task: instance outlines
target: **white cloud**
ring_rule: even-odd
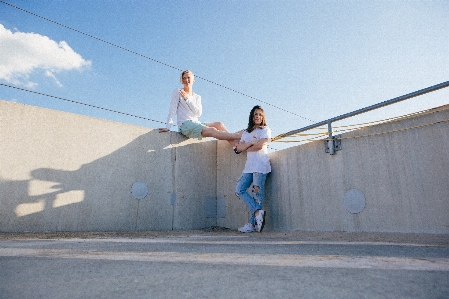
[[[14,32],[10,31],[0,24],[0,78],[16,85],[24,85],[28,87],[33,87],[38,84],[29,81],[29,76],[33,71],[42,70],[45,76],[52,78],[58,86],[62,86],[55,74],[62,71],[77,70],[82,70],[91,66],[91,61],[86,61],[77,53],[64,41],[58,43],[45,36],[34,33]]]

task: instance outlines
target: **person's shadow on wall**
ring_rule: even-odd
[[[6,213],[10,215],[2,215],[3,220],[0,227],[15,231],[34,231],[37,226],[40,230],[55,231],[117,230],[117,223],[120,223],[120,230],[135,230],[138,224],[139,205],[140,201],[132,196],[131,189],[134,182],[142,182],[147,185],[149,191],[144,200],[150,200],[154,208],[155,213],[147,217],[158,217],[153,222],[154,229],[171,229],[173,212],[171,198],[173,192],[172,177],[172,170],[170,162],[173,158],[173,149],[186,144],[186,138],[176,133],[169,133],[161,134],[155,129],[138,137],[131,142],[107,155],[85,164],[75,170],[40,168],[31,171],[31,179],[19,181],[2,181],[2,190],[9,190],[8,194],[14,194],[14,198],[4,199],[2,214]],[[8,221],[14,222],[14,229],[10,228],[13,224]],[[46,227],[41,227],[44,222]]]

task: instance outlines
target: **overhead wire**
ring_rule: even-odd
[[[11,4],[2,0],[0,0],[0,3],[2,3],[16,9],[34,16],[57,25],[73,31],[88,37],[112,46],[130,53],[152,61],[159,64],[163,65],[178,71],[184,71],[179,68],[173,66],[156,59],[150,57],[129,49],[124,47],[105,40],[71,27],[47,18],[27,10]],[[300,115],[267,102],[246,94],[213,81],[197,75],[195,75],[196,78],[207,82],[241,95],[250,99],[255,100],[272,107],[291,114],[311,122],[314,122],[312,120]]]
[[[127,113],[98,106],[81,102],[68,99],[43,93],[30,90],[6,84],[0,83],[0,86],[3,86],[15,89],[32,93],[61,100],[90,107],[120,114],[145,120],[160,123],[165,124],[164,122],[148,118]]]

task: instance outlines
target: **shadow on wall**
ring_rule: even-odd
[[[75,170],[44,168],[38,168],[31,171],[29,180],[12,181],[1,179],[2,198],[0,204],[1,210],[0,231],[72,231],[103,230],[172,229],[174,203],[172,199],[175,186],[173,173],[175,165],[177,147],[191,145],[186,138],[176,133],[159,134],[156,130],[143,134],[124,146]],[[138,200],[130,193],[134,182],[144,182],[150,190],[144,199]],[[41,159],[51,159],[52,157],[42,156]],[[14,163],[23,163],[27,161],[14,161]],[[58,163],[63,167],[68,163]]]

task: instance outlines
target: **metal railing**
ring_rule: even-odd
[[[281,134],[272,138],[272,142],[273,141],[300,133],[306,131],[322,126],[327,124],[328,128],[328,136],[329,141],[335,141],[332,135],[332,122],[334,122],[373,110],[390,105],[396,103],[425,94],[441,89],[445,88],[449,86],[449,81],[447,81],[442,83],[419,90],[411,93],[388,100],[383,102],[360,109],[332,118],[295,130],[290,131],[286,133]],[[335,154],[335,142],[332,142],[332,145],[329,144],[330,154]]]

